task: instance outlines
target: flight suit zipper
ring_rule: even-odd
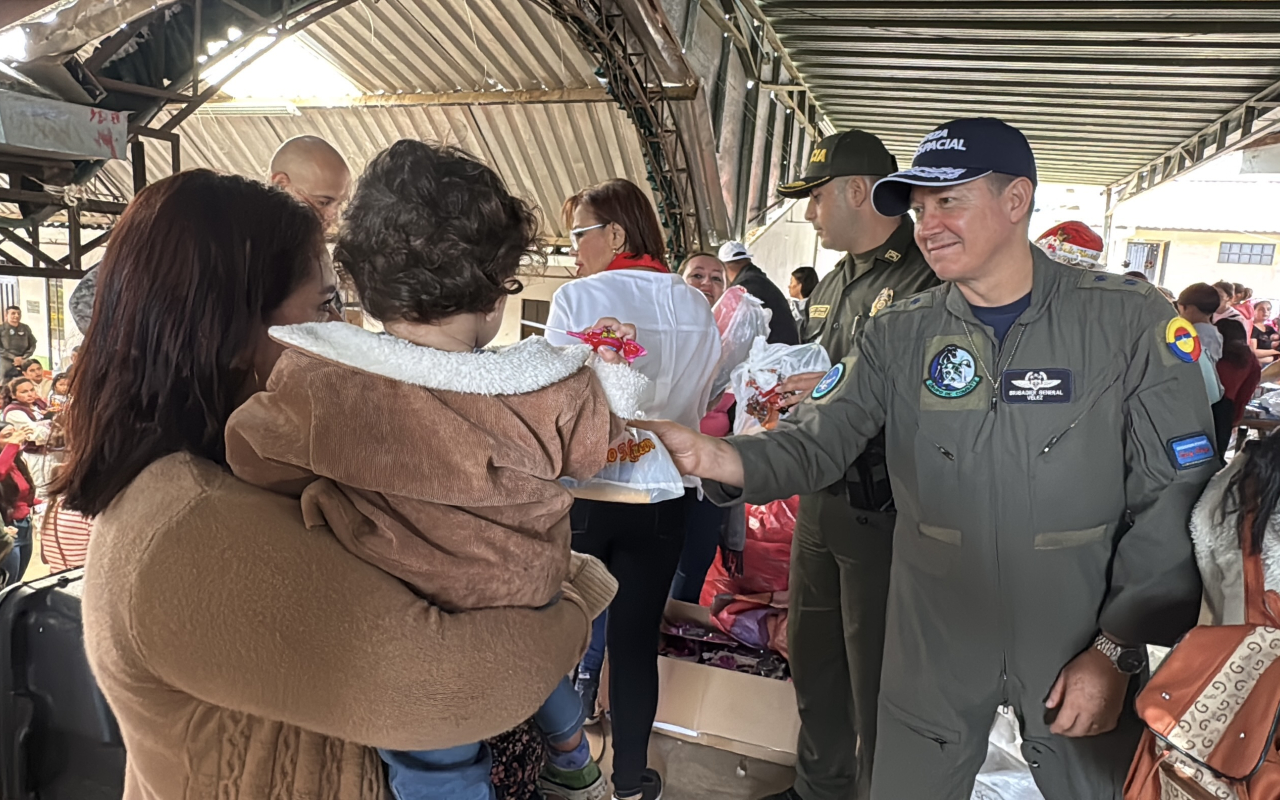
[[[993,548],[996,570],[997,601],[1000,608],[1002,634],[1001,649],[1001,693],[1007,700],[1007,660],[1008,644],[1012,639],[1010,618],[1003,602],[1003,575],[1000,550],[1000,532],[993,524]],[[991,386],[991,397],[987,419],[989,420],[997,413],[1000,388],[995,377],[982,359],[972,333],[967,323],[962,320],[965,332],[973,351]],[[1027,327],[1027,323],[1021,323],[1007,360],[1002,358],[1004,347],[1003,341],[997,343],[994,362],[997,369],[997,374],[1002,374],[1001,366],[1002,360],[1006,369],[1012,364]],[[983,427],[987,426],[984,420]]]

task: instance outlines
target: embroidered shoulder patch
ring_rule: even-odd
[[[843,378],[845,373],[845,364],[841,362],[832,367],[824,376],[815,387],[811,394],[812,399],[817,400],[822,398],[830,394],[839,385]]]
[[[1199,338],[1193,324],[1179,316],[1168,322],[1166,329],[1166,342],[1173,355],[1182,361],[1189,363],[1195,363],[1199,358],[1202,348]]]
[[[1202,433],[1183,436],[1173,439],[1168,442],[1169,451],[1174,467],[1179,470],[1189,469],[1215,460],[1216,454],[1213,443],[1209,436]]]

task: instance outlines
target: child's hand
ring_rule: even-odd
[[[27,440],[27,430],[17,425],[11,425],[0,431],[0,444],[24,444]]]
[[[618,338],[626,341],[635,339],[637,331],[634,325],[621,322],[614,318],[606,317],[598,320],[590,331],[583,331],[588,334],[592,331],[609,331]]]

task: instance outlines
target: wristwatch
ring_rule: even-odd
[[[1119,672],[1129,675],[1138,674],[1147,664],[1147,653],[1145,647],[1126,647],[1112,640],[1104,633],[1099,633],[1092,646],[1108,657]]]

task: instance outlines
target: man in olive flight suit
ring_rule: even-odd
[[[897,514],[872,800],[967,800],[987,751],[988,733],[998,706],[1012,705],[1024,735],[1023,753],[1046,800],[1119,800],[1141,728],[1131,702],[1149,643],[1170,643],[1196,622],[1201,587],[1188,531],[1189,512],[1218,463],[1211,416],[1197,364],[1201,346],[1194,331],[1147,282],[1059,265],[1027,241],[1037,173],[1030,147],[1020,132],[995,119],[954,120],[925,137],[910,169],[877,183],[872,198],[882,214],[916,211],[916,240],[944,285],[898,301],[867,322],[857,349],[829,371],[788,421],[767,434],[718,440],[667,422],[643,423],[658,433],[683,472],[702,476],[712,500],[759,502],[823,487],[840,478],[883,427]]]
[[[801,498],[792,551],[790,588],[789,651],[802,725],[799,739],[796,782],[793,788],[764,800],[848,800],[869,796],[895,515],[881,435],[876,437],[840,480]],[[824,247],[847,253],[812,292],[801,340],[820,343],[835,364],[852,352],[861,327],[896,298],[910,296],[940,283],[914,242],[912,222],[908,216],[884,217],[874,210],[870,194],[876,181],[898,170],[897,162],[877,137],[857,129],[823,139],[815,148],[803,179],[777,189],[783,197],[808,198],[806,217],[814,226]],[[782,386],[787,406],[807,398],[824,373],[793,376]]]

